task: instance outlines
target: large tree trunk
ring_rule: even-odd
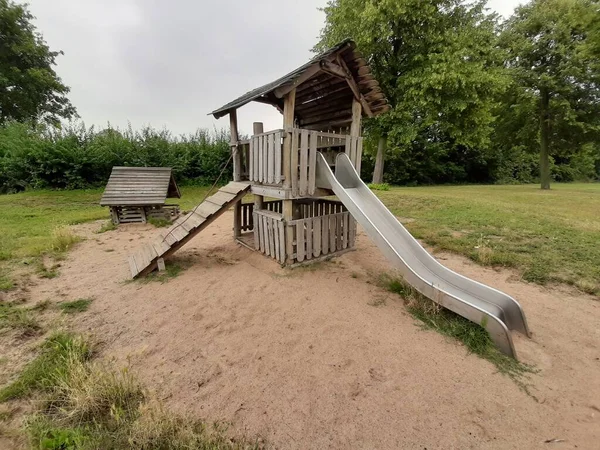
[[[549,137],[550,133],[549,114],[549,94],[547,88],[541,88],[540,129],[540,169],[541,189],[550,189],[550,177],[549,148]]]
[[[374,171],[373,176],[373,184],[382,184],[383,182],[384,163],[385,159],[385,155],[387,144],[387,137],[383,134],[379,139]]]

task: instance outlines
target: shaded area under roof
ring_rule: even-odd
[[[211,113],[217,119],[229,113],[231,109],[236,109],[252,101],[270,104],[281,110],[283,106],[282,92],[286,92],[291,88],[310,84],[310,89],[304,89],[305,110],[311,109],[312,114],[317,109],[308,107],[326,103],[325,98],[329,95],[336,95],[335,100],[345,100],[344,96],[353,95],[349,85],[344,93],[346,82],[343,76],[337,76],[327,69],[327,64],[334,64],[340,62],[345,65],[369,108],[373,116],[389,111],[390,107],[378,83],[374,78],[367,63],[357,51],[355,43],[351,40],[347,39],[318,55],[307,63],[284,76],[272,82],[253,90],[217,109]],[[302,109],[297,101],[296,118],[303,119]],[[345,117],[342,112],[337,112],[338,119],[344,121]],[[330,109],[335,109],[335,105],[330,104]]]
[[[100,206],[130,206],[163,205],[167,198],[180,198],[181,196],[179,189],[173,177],[171,168],[161,167],[123,167],[117,166],[112,169],[111,174],[100,202]]]

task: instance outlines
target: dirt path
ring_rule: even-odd
[[[537,449],[600,448],[600,301],[560,288],[547,289],[517,281],[511,272],[484,269],[454,255],[437,255],[450,268],[512,294],[522,303],[534,335],[532,340],[515,336],[520,358],[541,370],[530,378],[533,399],[487,362],[467,353],[464,348],[434,332],[422,330],[405,311],[399,298],[372,284],[375,277],[391,269],[375,246],[361,232],[357,250],[332,261],[307,268],[285,270],[263,256],[236,245],[231,238],[231,214],[226,214],[179,253],[193,265],[169,283],[124,283],[129,276],[125,256],[157,231],[149,226],[129,226],[99,235],[89,233],[99,224],[80,225],[79,231],[90,236],[70,254],[59,277],[32,287],[32,300],[59,300],[93,296],[96,300],[76,324],[79,330],[92,333],[105,343],[105,356],[117,358],[124,365],[128,359],[134,369],[172,408],[205,418],[234,422],[236,430],[266,438],[275,448]],[[562,442],[544,443],[555,438]]]

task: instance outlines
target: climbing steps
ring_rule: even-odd
[[[175,221],[169,229],[161,232],[159,236],[150,242],[145,244],[128,258],[132,278],[148,274],[157,268],[159,258],[167,258],[204,229],[231,206],[244,197],[250,188],[250,184],[239,182],[231,182],[225,186],[221,188],[214,194],[206,199],[189,213]]]

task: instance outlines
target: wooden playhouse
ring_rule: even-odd
[[[179,207],[175,204],[166,204],[166,198],[180,198],[181,194],[172,174],[171,168],[161,167],[121,167],[115,166],[112,171],[100,202],[100,206],[109,206],[112,220],[114,224],[138,222],[144,223],[150,218],[165,219],[169,220],[179,215]]]
[[[342,253],[353,247],[356,233],[356,222],[342,203],[331,198],[333,191],[317,188],[315,175],[318,151],[323,154],[331,166],[335,165],[336,155],[342,152],[347,154],[355,168],[360,172],[362,151],[361,122],[363,117],[373,117],[390,109],[389,105],[366,62],[357,51],[353,41],[346,40],[317,56],[307,63],[275,81],[253,90],[212,112],[215,118],[229,116],[233,165],[233,181],[203,202],[188,215],[177,220],[171,228],[136,252],[129,260],[133,278],[157,268],[158,260],[169,256],[231,206],[234,210],[233,234],[237,242],[289,266]],[[283,114],[282,128],[265,132],[262,123],[255,121],[251,138],[240,141],[236,110],[252,101],[273,105]],[[252,203],[242,201],[248,193],[254,194]]]

